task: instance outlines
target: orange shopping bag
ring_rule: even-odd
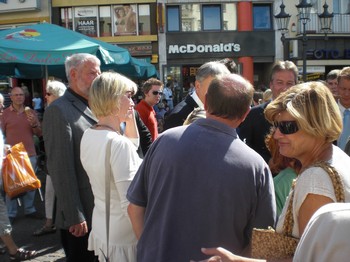
[[[24,143],[18,143],[11,148],[6,156],[3,161],[2,174],[4,189],[5,193],[11,198],[15,197],[26,192],[37,189],[41,187],[41,181],[37,178],[33,169],[28,155],[23,144]]]

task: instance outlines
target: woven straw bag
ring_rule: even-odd
[[[295,183],[293,183],[292,192],[287,211],[285,220],[283,226],[283,233],[277,233],[274,229],[270,227],[267,229],[258,229],[254,228],[252,233],[251,250],[251,257],[261,259],[280,259],[293,257],[295,251],[299,241],[299,239],[292,237],[292,231],[294,222],[293,219],[293,213],[292,206],[294,195],[294,189]],[[340,176],[337,171],[331,166],[325,162],[319,162],[313,166],[323,168],[328,174],[331,178],[335,193],[337,202],[345,202],[344,189]]]

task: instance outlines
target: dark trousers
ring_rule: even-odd
[[[66,262],[78,262],[82,261],[87,262],[93,262],[98,261],[98,258],[95,256],[93,251],[89,251],[87,250],[88,244],[88,234],[82,237],[76,237],[71,234],[68,230],[61,229],[61,240],[62,244],[66,257]]]

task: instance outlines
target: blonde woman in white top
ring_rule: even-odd
[[[131,262],[136,261],[136,248],[137,240],[132,229],[132,226],[127,213],[128,202],[126,198],[126,192],[141,162],[136,150],[139,143],[139,137],[135,121],[132,96],[137,90],[136,84],[120,74],[106,72],[97,77],[93,82],[89,94],[89,104],[92,111],[98,120],[98,123],[84,132],[81,142],[81,162],[89,177],[94,197],[94,208],[92,218],[92,230],[89,236],[88,245],[88,250],[93,250],[100,261],[104,261],[104,255],[107,251],[106,231],[105,216],[106,218],[105,201],[105,184],[106,170],[105,161],[107,145],[110,139],[112,140],[110,162],[111,168],[110,191],[110,216],[109,239],[109,254],[110,261],[127,262]],[[123,135],[121,135],[120,125],[123,122],[127,123]]]

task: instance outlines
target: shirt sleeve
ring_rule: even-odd
[[[135,147],[132,143],[128,138],[123,137],[118,142],[113,144],[111,158],[111,164],[113,176],[115,183],[121,202],[121,207],[124,213],[127,217],[127,207],[129,202],[126,197],[127,190],[136,173],[141,162],[141,160],[138,155]]]

